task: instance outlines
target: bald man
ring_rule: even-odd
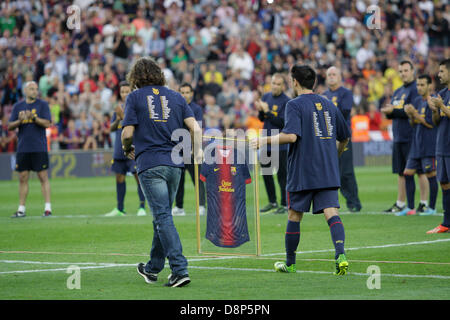
[[[352,212],[359,212],[362,208],[358,194],[358,187],[354,171],[352,147],[351,141],[349,141],[346,149],[339,158],[339,165],[341,184],[341,193],[345,198],[348,209]],[[343,115],[349,128],[351,128],[351,123],[350,116],[353,103],[353,96],[352,91],[342,86],[342,79],[341,72],[337,67],[331,66],[326,73],[326,81],[328,89],[324,94],[340,111]]]
[[[276,73],[272,75],[271,84],[271,91],[263,95],[261,99],[255,102],[255,107],[259,112],[258,117],[264,124],[263,128],[268,136],[277,134],[283,129],[285,121],[284,117],[285,113],[285,107],[290,98],[284,93],[285,87],[285,81],[282,74]],[[287,194],[286,190],[287,174],[287,162],[288,150],[287,145],[280,145],[278,150],[279,162],[277,174],[277,178],[280,189],[280,206],[278,206],[274,179],[271,174],[264,174],[263,179],[266,189],[269,202],[266,206],[261,209],[261,213],[267,213],[282,214],[287,213]],[[268,168],[272,166],[272,161],[265,164],[261,163],[261,167]],[[273,156],[270,146],[267,146],[267,153],[268,157]]]
[[[8,130],[16,130],[18,127],[18,143],[16,157],[16,164],[15,169],[19,175],[19,206],[17,211],[11,218],[21,218],[26,216],[25,211],[25,205],[28,192],[28,183],[30,171],[35,171],[40,181],[42,194],[45,200],[44,217],[51,216],[50,189],[50,185],[47,172],[49,161],[48,156],[47,141],[45,129],[51,125],[51,116],[49,107],[47,102],[37,98],[38,94],[38,85],[33,81],[25,83],[24,87],[25,99],[18,102],[14,105],[8,124]]]

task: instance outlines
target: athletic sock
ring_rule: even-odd
[[[50,211],[51,213],[51,203],[45,203],[45,206],[44,211]]]
[[[288,220],[285,237],[286,258],[286,262],[287,266],[289,266],[296,263],[296,251],[299,243],[300,237],[300,222],[296,222]]]
[[[121,182],[123,183],[116,182],[117,200],[117,209],[122,212],[123,212],[124,208],[124,200],[126,192],[126,182]]]
[[[396,203],[397,207],[402,208],[405,206],[405,202],[404,202],[397,200]]]
[[[438,185],[437,181],[436,176],[432,176],[434,177],[428,177],[429,184],[430,188],[429,203],[429,207],[433,209],[435,209],[436,202],[438,193]]]
[[[140,185],[137,186],[138,192],[138,194],[140,202],[140,208],[145,208],[145,197],[143,192],[140,186]]]
[[[344,254],[345,252],[344,248],[345,238],[345,234],[344,227],[341,220],[339,216],[332,216],[327,222],[329,226],[332,240],[335,247],[335,259],[337,259],[340,254]]]
[[[415,185],[414,175],[405,175],[406,195],[407,201],[407,205],[409,209],[414,209]]]
[[[25,206],[21,205],[19,205],[18,210],[20,212],[25,213],[25,208],[26,210]]]
[[[443,221],[442,225],[446,227],[450,228],[450,189],[446,190],[442,190],[443,205],[444,213]]]

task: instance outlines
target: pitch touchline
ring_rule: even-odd
[[[351,251],[365,249],[374,249],[405,246],[429,244],[443,242],[449,242],[450,238],[446,239],[441,239],[425,241],[417,242],[412,242],[396,244],[391,244],[370,246],[356,247],[350,248],[346,248],[346,251]],[[47,254],[70,255],[100,255],[123,256],[147,256],[149,255],[137,254],[106,253],[105,254],[99,253],[81,253],[47,252],[18,251],[6,251],[2,250],[0,253],[39,254]],[[225,256],[215,257],[211,259],[209,255],[208,257],[195,256],[191,261],[220,260],[244,258],[248,258],[248,256]],[[321,250],[297,251],[297,254],[317,253],[330,252],[334,252],[334,249],[323,249]],[[286,253],[271,253],[267,254],[262,254],[261,257],[266,257],[283,255]]]
[[[219,267],[190,266],[189,269],[215,270],[238,271],[263,272],[269,272],[273,273],[276,272],[272,269],[243,268]],[[421,275],[399,274],[384,274],[383,272],[382,276],[398,277],[419,278],[449,279],[450,279],[450,276],[436,275]],[[68,268],[58,268],[56,269],[27,270],[0,272],[0,274],[8,274],[45,272],[62,271],[66,271]],[[89,266],[81,267],[79,268],[85,270],[92,269],[108,268],[115,267],[135,267],[137,264],[103,264],[105,265],[93,266]],[[297,270],[297,273],[330,274],[333,272],[328,271]],[[370,274],[364,273],[349,272],[348,275],[365,276],[370,276]],[[71,263],[68,265],[78,265],[75,263]]]

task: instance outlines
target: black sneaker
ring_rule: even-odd
[[[269,203],[269,204],[264,207],[265,208],[260,209],[260,212],[263,213],[269,212],[279,207],[278,206],[276,203]]]
[[[26,214],[24,212],[18,211],[16,213],[11,216],[11,218],[21,218],[26,216]]]
[[[144,278],[146,282],[151,284],[156,282],[157,280],[157,274],[149,273],[145,271],[145,264],[143,263],[139,263],[137,267],[137,272]]]
[[[405,207],[400,207],[396,205],[398,204],[394,203],[394,205],[390,208],[386,210],[384,210],[384,212],[389,213],[393,213],[402,211]]]
[[[359,212],[361,211],[361,207],[350,207],[348,208],[350,212]]]
[[[51,211],[46,210],[43,214],[42,216],[44,217],[48,217],[52,216],[52,215]]]
[[[285,206],[281,206],[277,208],[273,213],[274,214],[284,214],[288,212],[287,209],[287,207]]]
[[[421,203],[420,203],[416,210],[417,215],[418,214],[421,213],[425,213],[423,212],[427,211],[427,206],[425,204]]]
[[[170,287],[181,287],[186,285],[190,283],[190,279],[188,274],[184,274],[186,275],[171,275],[168,282],[165,285],[165,286]]]

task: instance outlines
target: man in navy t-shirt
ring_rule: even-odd
[[[440,79],[440,83],[447,86],[439,92],[437,98],[428,98],[428,103],[433,112],[433,122],[438,126],[437,133],[436,148],[437,170],[437,178],[440,183],[442,191],[442,203],[444,212],[443,221],[440,225],[427,232],[428,234],[437,233],[446,233],[450,232],[450,59],[446,59],[440,63],[438,77]]]
[[[16,218],[21,217],[25,217],[25,205],[28,192],[28,187],[29,171],[36,171],[41,184],[41,188],[45,202],[44,212],[43,217],[51,216],[50,187],[48,176],[48,164],[49,166],[47,139],[45,130],[51,125],[51,116],[49,107],[47,102],[37,98],[38,92],[38,85],[33,81],[24,84],[25,100],[15,103],[10,117],[8,127],[9,130],[14,130],[18,128],[18,142],[16,158],[16,169],[19,173],[19,206],[17,211],[12,217]]]
[[[131,88],[128,82],[122,81],[119,85],[120,102],[112,116],[110,130],[115,133],[114,151],[111,169],[116,175],[116,185],[117,207],[104,216],[122,216],[126,214],[124,208],[124,202],[126,191],[126,174],[129,172],[133,174],[137,183],[137,187],[140,204],[137,214],[139,216],[146,216],[145,205],[145,197],[140,186],[138,177],[136,171],[136,166],[135,161],[127,158],[124,154],[122,148],[121,136],[122,132],[122,121],[124,116],[123,107],[123,103],[125,103],[126,98],[131,91]]]
[[[175,287],[182,287],[190,282],[187,267],[187,261],[182,252],[182,247],[179,235],[173,221],[171,210],[184,164],[173,157],[178,156],[178,152],[173,150],[178,142],[172,140],[173,134],[185,126],[190,130],[193,141],[194,160],[199,164],[201,160],[201,129],[185,99],[179,93],[165,87],[165,79],[162,71],[156,62],[149,58],[139,58],[133,65],[127,77],[131,87],[136,89],[128,95],[126,102],[122,133],[123,150],[128,157],[136,160],[138,176],[153,215],[153,240],[150,255],[150,259],[147,264],[139,263],[137,269],[139,274],[143,276],[147,283],[156,283],[158,273],[163,270],[167,256],[171,270],[171,275],[166,286]]]
[[[385,114],[388,119],[392,119],[393,142],[392,159],[392,172],[398,175],[398,188],[397,201],[388,209],[384,211],[398,213],[407,210],[406,204],[405,206],[406,194],[405,178],[403,174],[409,154],[413,130],[409,122],[409,118],[404,109],[404,105],[411,104],[414,99],[419,96],[417,91],[413,64],[409,61],[405,60],[400,62],[399,71],[400,76],[404,84],[394,92],[390,104],[385,105],[380,111]],[[428,182],[424,181],[420,185]]]
[[[183,207],[184,197],[185,171],[188,171],[194,184],[195,184],[195,168],[193,163],[185,164],[185,170],[182,172],[178,189],[175,200],[175,206],[172,210],[172,215],[179,216],[185,216],[185,211]],[[200,127],[202,127],[203,117],[203,109],[197,104],[193,101],[194,91],[192,87],[189,83],[183,83],[179,89],[180,94],[184,97],[189,106],[192,110],[195,118],[199,124]],[[199,181],[199,214],[203,215],[205,211],[205,187],[202,181]],[[201,169],[199,165],[199,173]]]
[[[341,186],[340,191],[346,200],[348,209],[353,212],[359,212],[362,208],[358,194],[358,188],[354,170],[353,160],[352,144],[350,140],[346,149],[339,159],[339,166],[341,182]],[[353,95],[352,91],[342,86],[342,82],[341,71],[337,68],[333,66],[328,69],[326,73],[326,81],[329,88],[324,94],[340,111],[343,115],[349,128],[351,127],[351,122],[350,117],[353,104]]]
[[[284,126],[285,105],[291,99],[283,92],[285,80],[281,74],[276,73],[272,76],[271,83],[271,92],[264,94],[261,100],[255,101],[255,106],[259,112],[258,117],[264,124],[263,128],[268,136],[274,135],[280,132]],[[274,213],[279,214],[286,213],[287,208],[286,197],[287,155],[287,145],[281,145],[278,150],[279,162],[277,176],[278,183],[280,187],[281,199],[279,208],[276,199],[276,192],[273,175],[266,172],[263,176],[263,178],[269,201],[268,205],[261,209],[262,213],[269,212],[275,210]],[[261,162],[261,167],[268,168],[274,165],[270,162],[266,163]],[[267,155],[269,158],[273,156],[270,146],[267,146]]]
[[[431,77],[427,75],[420,75],[417,80],[417,89],[420,96],[413,100],[411,104],[405,105],[405,111],[411,119],[411,124],[413,127],[413,135],[409,155],[404,173],[406,187],[407,209],[395,214],[398,215],[411,215],[415,214],[424,215],[430,215],[436,213],[435,207],[438,190],[438,186],[436,176],[436,170],[435,157],[437,128],[433,125],[432,118],[432,111],[429,107],[427,101],[431,89],[432,83]],[[413,180],[417,172],[420,178],[423,174],[427,177],[429,185],[429,192],[422,192],[420,202],[417,210],[414,209],[415,187]]]
[[[296,272],[295,259],[300,237],[300,223],[304,212],[309,212],[312,203],[314,214],[323,213],[328,224],[335,249],[336,269],[336,274],[342,275],[346,274],[348,267],[348,262],[345,256],[344,246],[345,236],[343,225],[338,213],[339,204],[338,197],[338,189],[340,185],[340,179],[338,157],[343,152],[351,134],[342,113],[327,99],[312,92],[316,77],[315,71],[308,66],[296,66],[291,69],[292,86],[297,98],[290,100],[286,106],[285,119],[285,125],[281,133],[276,136],[258,138],[251,141],[252,146],[277,143],[282,144],[289,144],[287,185],[288,197],[288,220],[285,237],[286,255],[286,262],[275,262],[275,270],[283,272]]]

